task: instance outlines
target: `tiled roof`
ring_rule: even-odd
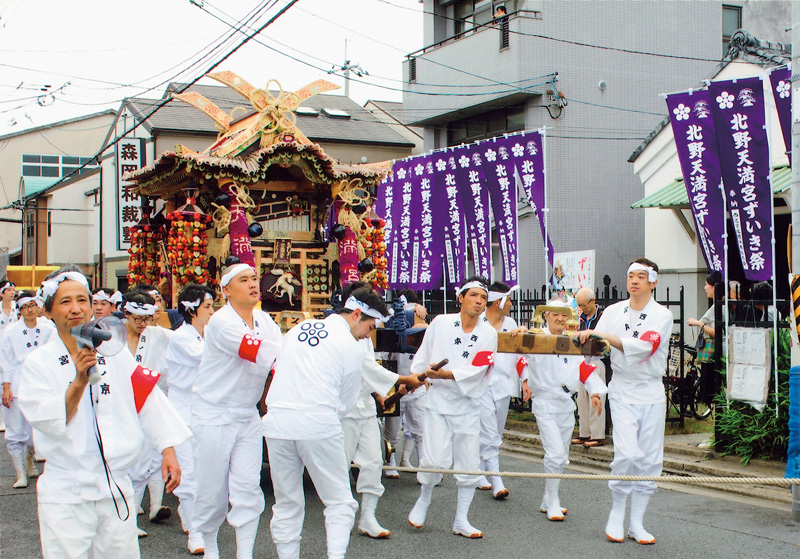
[[[312,141],[369,144],[403,147],[414,147],[411,143],[354,101],[341,95],[319,94],[303,101],[301,106],[319,110],[319,115],[296,114],[296,126]],[[199,110],[179,100],[172,100],[150,117],[145,125],[152,131],[171,131],[216,137],[217,131],[213,121]],[[229,114],[236,107],[244,108],[248,112],[253,110],[249,102],[230,88],[223,86],[195,85],[188,89],[201,94]],[[126,101],[134,114],[147,115],[161,100],[130,98]],[[322,109],[334,109],[347,112],[351,118],[334,118],[323,114]],[[164,94],[166,98],[183,84],[171,83]],[[241,117],[242,113],[238,111],[235,117]]]

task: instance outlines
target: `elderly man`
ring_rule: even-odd
[[[53,274],[43,283],[42,294],[46,316],[52,320],[57,330],[46,343],[28,356],[23,365],[19,391],[19,407],[32,426],[36,450],[48,463],[37,484],[38,511],[43,557],[47,559],[84,559],[90,557],[139,558],[132,487],[127,471],[136,461],[146,438],[162,453],[161,474],[169,492],[180,483],[180,470],[173,447],[188,439],[190,433],[162,391],[157,387],[158,373],[137,364],[129,352],[122,351],[113,356],[99,356],[91,349],[80,347],[70,330],[85,323],[92,317],[92,300],[87,280],[79,270],[66,268]],[[90,384],[89,373],[93,368],[101,375],[98,384]]]
[[[600,414],[593,413],[591,403],[591,396],[582,384],[578,388],[576,400],[579,418],[579,436],[571,440],[572,444],[581,444],[588,448],[605,445],[606,412],[605,408],[606,400],[605,394],[600,395],[602,409]],[[577,305],[581,311],[579,318],[579,330],[591,329],[595,326],[602,315],[603,309],[597,305],[594,291],[590,288],[585,287],[578,290],[575,296]],[[599,362],[595,372],[605,384],[607,378],[607,365],[611,364],[607,358]]]
[[[657,282],[658,266],[647,258],[640,258],[631,263],[627,276],[627,288],[631,298],[607,307],[596,328],[579,331],[579,338],[582,343],[595,334],[607,340],[611,346],[611,360],[614,374],[609,386],[609,398],[614,424],[614,459],[611,464],[611,474],[625,476],[659,476],[662,469],[666,403],[662,378],[666,369],[669,342],[674,320],[670,310],[656,302],[652,294]],[[656,488],[656,482],[633,482],[614,480],[608,482],[613,501],[605,532],[609,541],[623,542],[625,538],[624,524],[628,495],[631,501],[628,537],[642,544],[654,544],[656,539],[643,527],[643,517],[650,498]]]

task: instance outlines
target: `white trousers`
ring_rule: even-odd
[[[148,440],[145,440],[140,459],[138,463],[129,469],[129,473],[134,491],[134,504],[136,508],[141,504],[145,489],[150,482],[159,482],[163,483],[161,468],[163,457]]]
[[[393,448],[397,448],[402,427],[402,415],[398,415],[396,416],[388,416],[383,419],[383,438],[391,444]]]
[[[224,425],[205,425],[193,424],[196,491],[193,514],[192,532],[216,532],[226,518],[228,523],[235,528],[259,518],[266,505],[260,485],[262,459],[262,424],[255,409],[252,417]]]
[[[27,447],[33,447],[32,430],[31,426],[21,412],[17,403],[18,401],[15,397],[10,404],[10,408],[5,408],[5,426],[6,424],[5,438],[9,454],[19,456],[23,455]]]
[[[101,559],[105,558],[122,559],[139,559],[140,555],[136,527],[136,510],[129,497],[128,502],[130,513],[125,522],[119,519],[111,497],[98,501],[90,501],[78,504],[38,503],[38,511],[43,559]],[[120,502],[119,506],[124,511],[124,504]]]
[[[479,402],[480,406],[480,457],[482,462],[490,461],[498,456],[509,408],[510,400],[510,396],[504,397],[499,399],[495,399],[490,388],[481,397]]]
[[[580,383],[576,399],[579,418],[579,437],[584,438],[589,438],[597,440],[605,438],[606,414],[606,395],[600,395],[602,411],[599,417],[591,405],[591,396],[586,390],[582,382]],[[603,362],[598,362],[598,366],[595,372],[605,383],[606,379],[606,370]]]
[[[408,401],[404,398],[400,400],[401,410],[401,414],[404,425],[404,439],[409,440],[413,440],[419,453],[422,446],[425,405],[424,397],[419,397]],[[419,389],[424,391],[424,388]]]
[[[349,463],[346,459],[344,447],[344,435],[338,435],[320,440],[298,441],[266,438],[275,498],[270,526],[273,542],[278,545],[300,541],[304,518],[305,506],[303,487],[303,468],[307,469],[319,497],[323,504],[329,556],[344,555],[348,544],[358,505],[352,495],[349,480]]]
[[[611,464],[611,475],[656,476],[662,473],[666,408],[666,402],[653,405],[638,405],[624,404],[612,399],[610,403],[613,422],[614,459]],[[608,483],[610,490],[627,494],[634,492],[649,495],[656,490],[656,482],[630,482],[613,480]]]
[[[426,409],[424,419],[424,435],[420,455],[420,468],[451,468],[458,470],[478,471],[480,461],[480,411],[477,407],[465,414],[455,415],[444,415],[430,409]],[[480,476],[454,474],[457,486],[475,488],[479,486]],[[442,479],[442,474],[420,472],[416,475],[420,484],[427,485],[437,485]]]
[[[346,461],[348,465],[352,462],[360,468],[356,487],[358,493],[370,493],[379,497],[383,495],[384,488],[381,482],[383,461],[381,433],[377,417],[356,418],[345,417],[341,421],[344,437],[344,445]]]
[[[536,421],[545,455],[543,460],[545,473],[562,473],[564,469],[569,463],[568,454],[574,426],[574,411],[560,413],[535,413]]]
[[[181,482],[174,492],[181,505],[181,516],[186,526],[192,527],[193,509],[197,486],[195,473],[192,437],[174,448],[181,470]],[[169,399],[185,424],[191,428],[192,420],[191,395],[184,397],[172,394],[178,391],[170,390]]]

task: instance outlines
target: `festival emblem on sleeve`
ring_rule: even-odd
[[[475,356],[472,361],[472,365],[477,367],[490,366],[494,364],[493,351],[479,351]]]
[[[131,379],[137,413],[140,412],[152,390],[156,385],[160,375],[159,373],[138,365],[132,374]]]
[[[661,338],[659,333],[654,331],[647,331],[640,336],[641,340],[652,343],[652,348],[650,354],[646,359],[653,355],[657,350],[660,346]]]
[[[589,364],[584,361],[580,363],[579,370],[579,374],[581,383],[585,383],[591,374],[596,370],[597,366],[596,364]]]
[[[238,352],[240,358],[256,363],[257,356],[262,340],[256,338],[249,334],[245,334],[242,339]]]
[[[522,377],[522,373],[524,369],[528,364],[528,363],[525,357],[520,357],[520,358],[517,362],[516,366],[516,370],[520,378]]]

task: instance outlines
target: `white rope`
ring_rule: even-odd
[[[796,478],[729,477],[664,475],[656,476],[628,476],[605,474],[585,474],[581,473],[563,474],[527,472],[508,472],[474,471],[428,468],[421,468],[390,466],[383,466],[384,470],[413,473],[419,472],[449,474],[455,474],[479,476],[483,475],[488,477],[493,476],[539,479],[560,479],[606,481],[612,480],[629,481],[649,481],[688,484],[744,484],[778,486],[800,485],[800,479]]]

